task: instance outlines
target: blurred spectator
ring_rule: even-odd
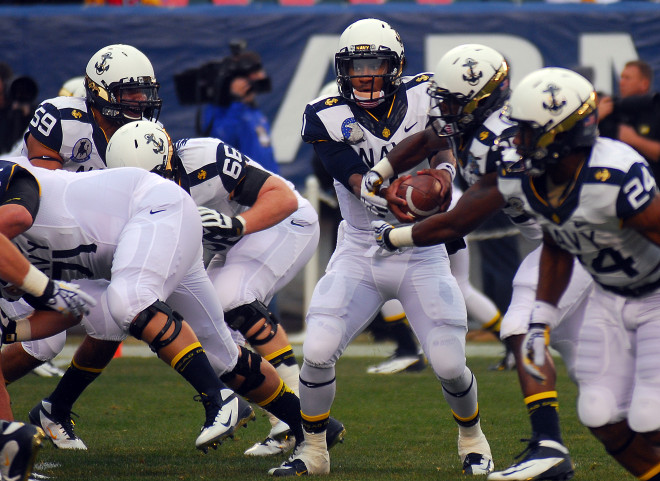
[[[31,77],[25,76],[14,77],[11,67],[4,62],[0,62],[0,154],[5,154],[11,151],[14,145],[21,140],[32,117],[35,109],[38,92],[38,85]]]
[[[234,41],[229,44],[233,54],[223,60],[218,64],[222,67],[218,72],[219,77],[217,84],[216,101],[205,106],[202,110],[198,135],[216,137],[233,146],[272,172],[279,173],[279,167],[275,159],[271,143],[269,122],[256,103],[256,94],[270,92],[271,82],[262,65],[261,57],[255,52],[245,50],[246,45],[244,41]]]
[[[602,136],[620,140],[630,145],[646,158],[650,165],[656,179],[660,181],[660,94],[650,91],[653,84],[653,72],[649,64],[641,60],[635,60],[627,62],[621,73],[618,88],[620,97],[602,96],[599,101],[599,129]]]

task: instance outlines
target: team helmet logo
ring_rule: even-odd
[[[474,86],[478,84],[480,80],[483,76],[483,71],[476,72],[475,67],[479,64],[475,59],[467,58],[462,66],[468,69],[466,74],[463,74],[463,80],[467,82],[469,85]]]
[[[558,96],[561,88],[553,84],[549,84],[543,92],[543,93],[548,94],[550,98],[548,102],[543,101],[543,108],[549,111],[551,115],[559,115],[567,103],[566,99],[559,100]]]
[[[74,162],[79,163],[83,163],[90,159],[92,151],[92,143],[90,139],[86,138],[82,138],[77,141],[72,149],[72,153],[69,159]]]
[[[153,143],[153,152],[157,154],[164,154],[165,150],[164,148],[165,144],[164,140],[156,137],[154,133],[149,133],[144,136],[147,142],[147,145]]]
[[[108,59],[112,59],[112,54],[111,52],[107,52],[102,55],[102,60],[100,63],[98,62],[95,63],[95,68],[97,75],[101,75],[109,69]]]

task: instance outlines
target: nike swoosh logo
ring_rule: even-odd
[[[409,126],[405,127],[404,128],[404,132],[406,132],[406,133],[412,129],[415,125],[417,125],[418,122],[415,122],[415,123]]]
[[[302,224],[298,223],[294,220],[291,220],[290,223],[295,226],[304,227],[306,227]]]
[[[167,209],[153,210],[154,209],[150,210],[150,214],[153,214],[151,215],[165,211]]]

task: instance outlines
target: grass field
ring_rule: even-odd
[[[259,414],[256,421],[207,456],[194,449],[194,441],[203,420],[203,407],[192,400],[194,392],[178,375],[157,359],[120,358],[113,361],[106,371],[87,391],[74,409],[78,413],[77,432],[90,448],[85,452],[58,451],[48,442],[38,455],[37,470],[57,481],[238,480],[268,479],[267,470],[281,462],[283,458],[252,459],[242,456],[244,450],[265,436],[270,426],[266,417]],[[347,439],[331,451],[332,469],[331,480],[462,480],[456,446],[457,429],[430,368],[422,372],[388,376],[367,375],[364,370],[375,360],[364,358],[342,358],[337,365],[338,388],[332,414],[347,426]],[[478,379],[483,428],[489,440],[497,468],[505,468],[525,446],[519,439],[529,437],[529,425],[514,372],[492,372],[486,368],[496,359],[477,357],[467,360]],[[634,479],[614,462],[577,419],[575,409],[576,388],[571,384],[560,365],[559,391],[564,438],[571,451],[576,468],[576,479],[587,481]],[[26,421],[28,410],[54,387],[58,379],[30,375],[9,387],[16,419]]]

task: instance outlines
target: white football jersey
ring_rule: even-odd
[[[503,167],[499,170],[498,187],[507,201],[533,216],[559,246],[576,256],[595,281],[605,288],[623,295],[639,295],[645,288],[660,282],[660,248],[634,230],[621,228],[621,221],[640,212],[651,202],[657,190],[655,181],[644,158],[626,144],[606,138],[599,138],[594,145],[591,155],[579,171],[575,186],[562,197],[558,207],[551,206],[543,194],[545,177],[535,179],[520,173],[509,172]]]
[[[37,107],[28,128],[29,133],[39,142],[48,148],[59,153],[63,161],[62,169],[70,171],[80,172],[106,168],[105,156],[108,140],[103,131],[94,120],[92,113],[88,109],[85,99],[78,97],[56,97],[44,101]],[[28,157],[27,148],[24,142],[22,155]]]
[[[304,114],[302,135],[305,142],[312,143],[328,141],[341,142],[349,145],[358,155],[367,170],[387,155],[392,148],[406,137],[424,130],[428,123],[429,98],[426,92],[431,74],[423,73],[412,77],[403,77],[401,86],[395,96],[392,108],[382,119],[376,119],[367,111],[358,107],[339,96],[321,96],[308,104]],[[379,219],[376,215],[369,212],[357,197],[335,178],[334,183],[342,216],[350,225],[360,230],[371,231],[370,221]],[[404,175],[429,167],[426,160],[418,166],[400,175]],[[390,212],[384,220],[399,226],[400,222]],[[391,179],[387,179],[383,185],[388,186]]]
[[[13,240],[34,266],[53,278],[68,281],[85,278],[90,279],[110,279],[113,257],[126,222],[134,215],[134,207],[142,200],[143,194],[158,184],[173,184],[169,181],[139,168],[125,168],[91,172],[84,175],[62,171],[54,171],[32,166],[26,159],[13,159],[35,175],[41,186],[41,199],[39,211],[31,228]],[[159,206],[154,204],[152,212],[157,213]]]
[[[195,138],[191,139],[183,139],[177,142],[175,148],[187,175],[187,180],[181,183],[188,190],[197,205],[208,207],[230,216],[238,215],[251,207],[233,200],[232,194],[240,182],[244,180],[246,173],[246,166],[250,165],[261,170],[265,170],[262,166],[233,147],[215,138]],[[273,173],[268,172],[286,183],[299,199],[299,205],[304,202],[303,198],[295,189],[291,182]],[[253,192],[255,198],[258,192]]]

